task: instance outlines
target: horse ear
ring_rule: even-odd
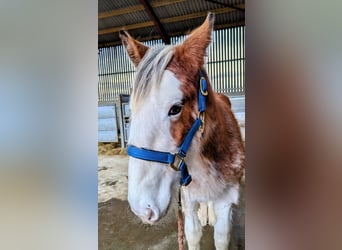
[[[124,45],[129,56],[134,65],[137,67],[139,63],[145,54],[149,47],[146,46],[140,42],[136,40],[129,35],[129,33],[124,30],[120,30],[119,35],[120,38],[123,44]]]
[[[204,64],[204,57],[206,54],[206,49],[211,41],[213,28],[214,26],[215,14],[209,12],[206,19],[202,25],[191,32],[189,36],[178,48],[182,55],[198,65],[195,66],[199,67]]]

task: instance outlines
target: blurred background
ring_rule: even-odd
[[[43,1],[39,0],[27,1],[9,1],[5,0],[0,2],[0,199],[0,249],[97,249],[97,60],[97,1]]]

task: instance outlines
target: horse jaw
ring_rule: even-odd
[[[171,121],[168,112],[171,106],[175,103],[181,101],[183,95],[179,88],[181,84],[170,71],[166,70],[164,73],[159,87],[153,88],[149,96],[144,101],[140,107],[135,107],[135,111],[132,116],[130,128],[129,143],[139,147],[168,152],[177,152],[177,146],[173,139],[170,131]],[[128,171],[128,201],[132,211],[146,223],[153,224],[160,220],[166,213],[171,202],[172,190],[172,184],[179,182],[179,173],[170,168],[167,164],[146,161],[130,157]]]

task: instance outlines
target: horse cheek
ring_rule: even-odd
[[[187,132],[191,127],[192,123],[193,123],[194,119],[191,118],[191,110],[186,106],[184,106],[183,110],[180,116],[177,120],[171,122],[170,131],[171,129],[171,135],[175,142],[177,146],[180,146]]]

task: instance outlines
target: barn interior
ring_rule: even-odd
[[[178,245],[177,240],[177,221],[175,209],[171,209],[165,219],[155,226],[149,226],[141,223],[139,219],[131,212],[127,200],[127,172],[128,158],[126,152],[126,148],[129,131],[129,97],[131,93],[135,69],[129,60],[119,38],[119,32],[122,28],[129,32],[131,36],[149,46],[173,44],[178,44],[183,41],[190,31],[202,24],[209,11],[215,13],[215,21],[212,44],[209,48],[206,60],[206,67],[215,91],[225,94],[231,99],[232,109],[238,121],[244,141],[245,139],[245,37],[245,0],[239,0],[140,0],[125,1],[121,0],[98,0],[98,96],[98,136],[99,140],[98,157],[98,193],[99,210],[98,217],[99,249],[176,249]],[[238,206],[234,207],[232,233],[229,250],[245,249],[244,211],[244,185],[242,185],[240,201]],[[203,236],[201,242],[202,249],[214,249],[213,230],[209,225],[203,228]],[[177,207],[176,200],[172,207]]]

